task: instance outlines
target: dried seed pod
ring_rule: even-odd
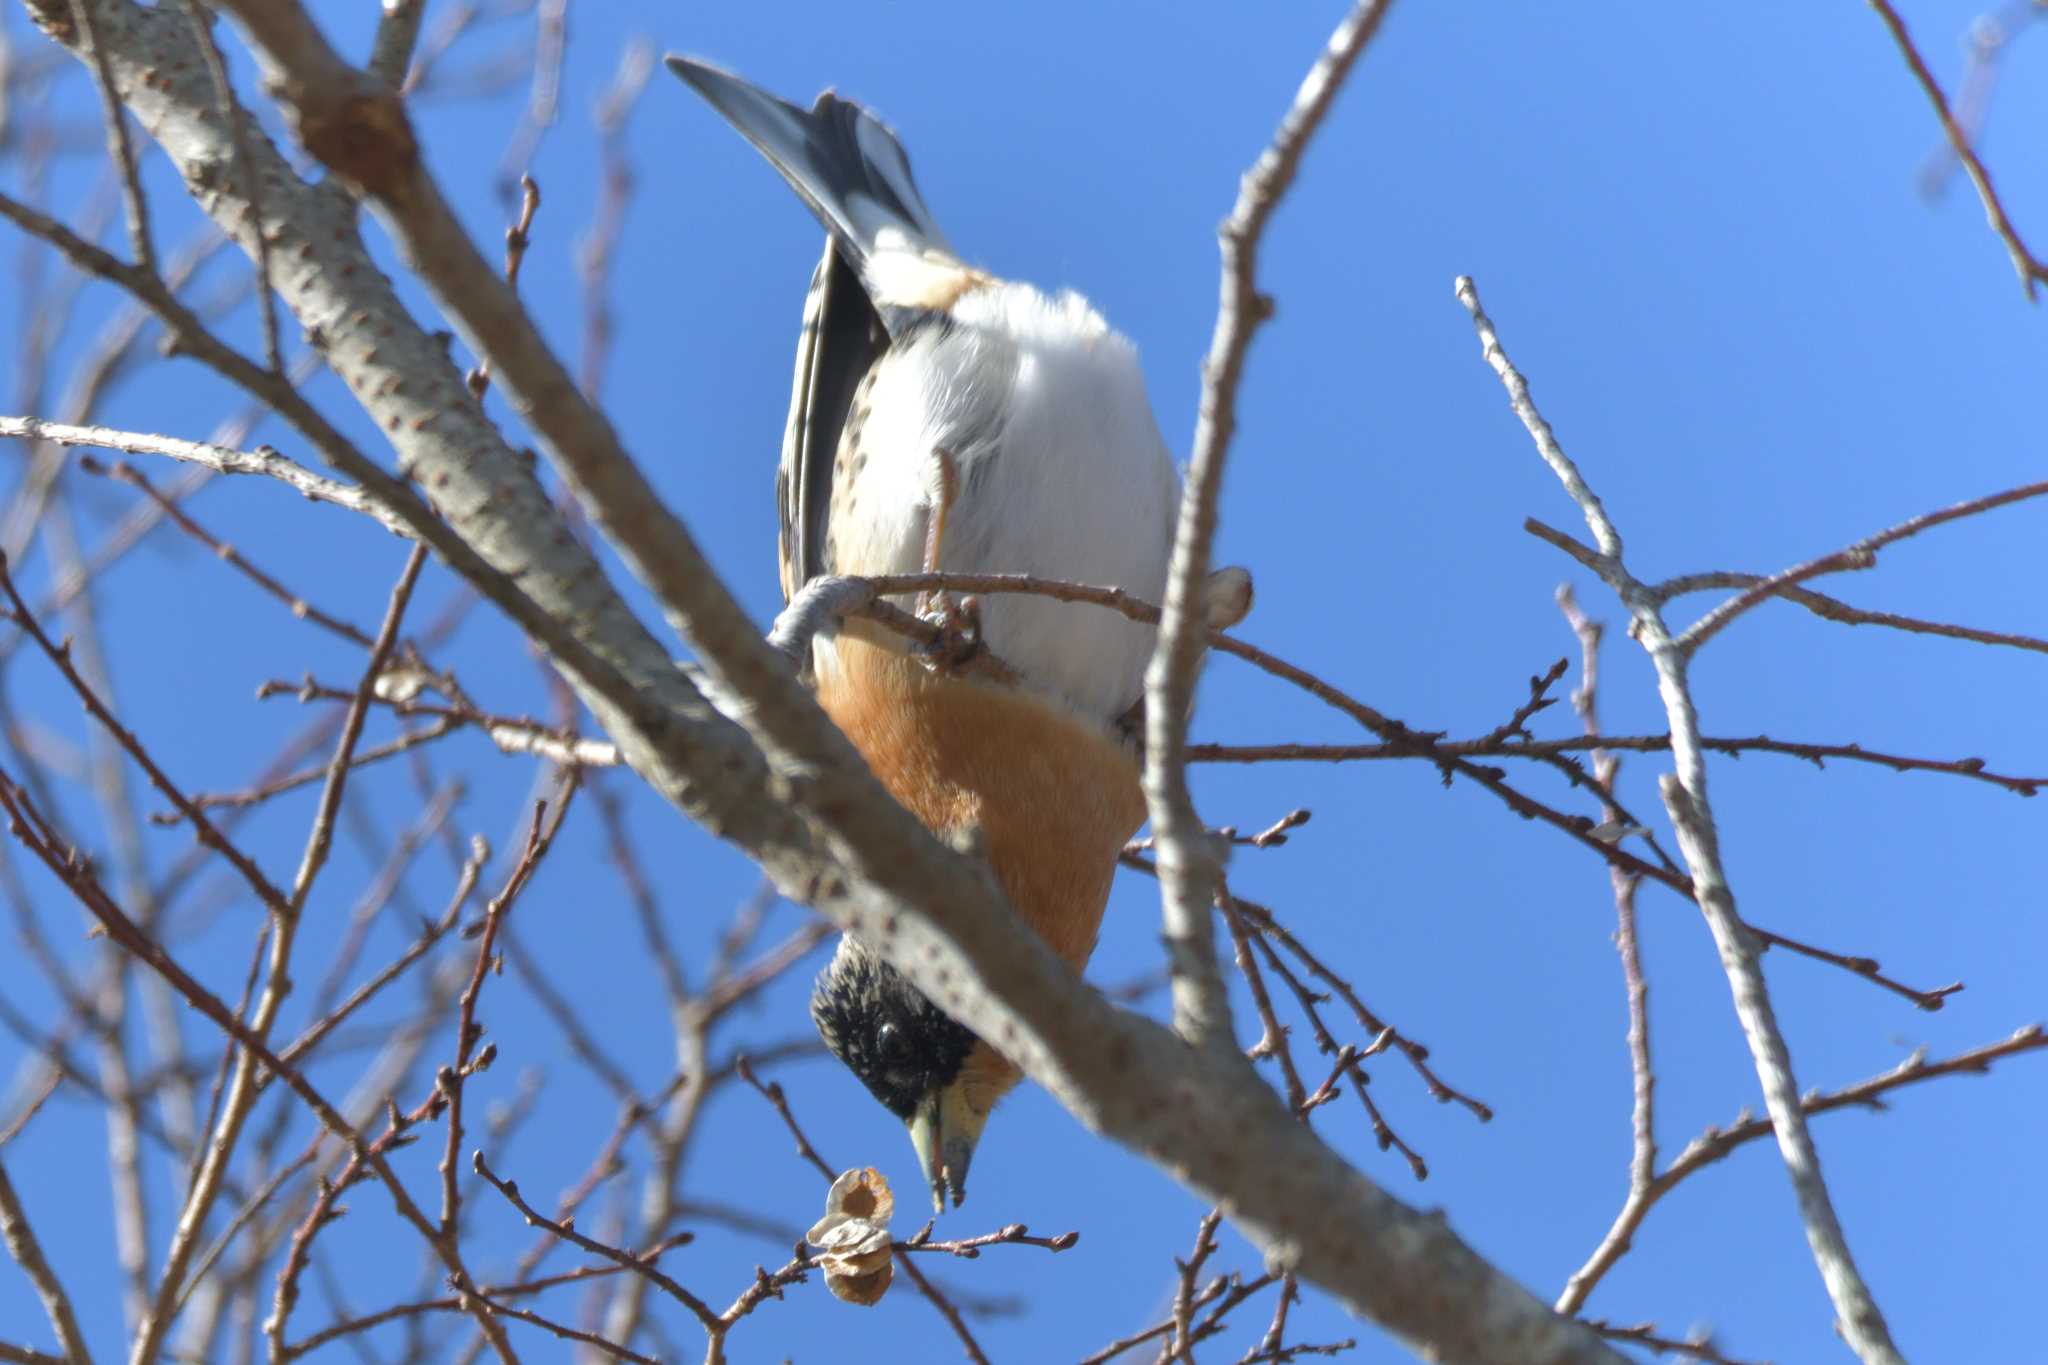
[[[811,1245],[827,1255],[820,1259],[828,1259],[833,1256],[862,1255],[889,1244],[891,1239],[887,1228],[862,1219],[849,1219],[833,1226],[820,1237],[809,1238]]]
[[[893,1277],[893,1262],[885,1261],[879,1270],[867,1274],[853,1275],[837,1274],[828,1269],[825,1274],[826,1285],[832,1294],[843,1301],[864,1306],[871,1306],[879,1301],[891,1284]]]
[[[877,1303],[893,1279],[893,1255],[888,1225],[895,1203],[886,1179],[873,1168],[859,1168],[841,1173],[828,1192],[825,1214],[807,1233],[807,1242],[821,1253],[817,1259],[830,1292],[844,1301],[865,1305]]]
[[[819,1262],[828,1274],[849,1275],[855,1276],[869,1274],[886,1267],[893,1261],[893,1250],[889,1243],[885,1242],[879,1246],[865,1252],[838,1254],[819,1258]]]
[[[886,1178],[875,1168],[856,1168],[842,1173],[833,1183],[827,1195],[827,1214],[836,1213],[885,1225],[893,1218],[894,1198]]]

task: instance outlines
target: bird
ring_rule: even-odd
[[[805,303],[777,479],[780,581],[786,605],[824,579],[924,572],[1006,573],[1118,586],[1141,599],[1160,601],[1168,571],[1181,478],[1156,422],[1134,346],[1081,295],[1002,278],[965,261],[936,226],[895,133],[865,106],[827,91],[806,111],[719,67],[673,54],[666,64],[772,164],[827,232]],[[1134,732],[1155,629],[1101,608],[1012,593],[958,601],[936,593],[908,604],[944,628],[950,645],[934,652],[856,616],[824,623],[799,662],[822,708],[852,742],[886,790],[938,837],[982,855],[1019,918],[1077,972],[1093,954],[1118,857],[1147,815]],[[935,1005],[859,936],[845,934],[815,983],[810,1011],[826,1048],[907,1128],[936,1210],[964,1201],[967,1172],[993,1106],[1020,1081],[1018,1067]],[[978,650],[1004,664],[1001,674],[959,666]]]

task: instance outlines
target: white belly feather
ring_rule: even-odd
[[[935,450],[951,455],[959,481],[946,523],[941,566],[956,572],[1018,573],[1124,589],[1156,604],[1163,593],[1180,481],[1152,415],[1133,346],[1074,293],[1049,298],[1028,285],[997,282],[956,301],[949,320],[907,337],[877,363],[861,421],[849,425],[832,517],[833,572],[859,574],[906,573],[920,569],[928,515],[939,498]],[[1034,688],[1105,724],[1121,715],[1139,696],[1155,632],[1102,608],[1005,593],[984,599],[982,618],[987,646]],[[832,669],[832,642],[820,636],[816,663]]]

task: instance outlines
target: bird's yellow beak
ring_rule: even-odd
[[[927,1095],[906,1123],[920,1166],[930,1185],[935,1211],[944,1212],[948,1189],[956,1208],[964,1201],[966,1172],[988,1116],[986,1111],[977,1112],[967,1099],[966,1086],[957,1080],[952,1085]]]

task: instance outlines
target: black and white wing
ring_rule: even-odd
[[[774,166],[825,227],[829,236],[806,301],[778,479],[781,581],[786,600],[812,578],[832,570],[826,551],[835,462],[860,385],[894,338],[913,330],[936,309],[986,277],[958,263],[916,188],[907,157],[893,132],[863,106],[825,92],[808,112],[715,65],[671,55],[667,66],[701,95]]]
[[[814,577],[834,571],[826,550],[835,463],[852,404],[864,377],[890,344],[885,327],[833,237],[828,236],[805,302],[803,323],[795,360],[791,399],[777,476],[780,576],[785,602]]]

